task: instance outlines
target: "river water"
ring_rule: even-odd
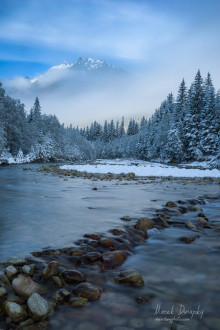
[[[11,256],[25,255],[37,250],[47,247],[60,247],[69,246],[86,232],[104,232],[113,227],[120,227],[122,223],[120,217],[127,215],[135,218],[143,216],[151,216],[169,200],[186,200],[203,196],[214,196],[219,195],[219,184],[201,184],[178,182],[154,182],[143,185],[134,182],[96,181],[60,177],[34,171],[41,165],[18,165],[14,166],[0,167],[0,260],[2,261]],[[195,316],[185,325],[190,329],[206,330],[213,329],[219,329],[220,322],[218,314],[220,281],[219,276],[220,261],[218,255],[220,247],[219,242],[219,234],[212,231],[205,233],[189,253],[188,245],[178,243],[179,228],[171,227],[148,239],[146,243],[137,247],[135,253],[127,259],[121,268],[136,268],[142,275],[146,284],[144,290],[129,288],[119,288],[114,285],[107,271],[107,290],[102,295],[101,300],[84,308],[73,312],[72,308],[64,306],[59,307],[50,320],[49,329],[75,329],[83,330],[88,328],[92,330],[113,329],[119,330],[134,329],[170,329],[172,324],[168,321],[164,322],[155,318],[155,312],[158,305],[162,309],[180,308],[187,310],[203,310],[203,317]],[[219,200],[207,199],[206,205],[202,206],[204,212],[211,222],[219,222],[220,208]],[[144,294],[151,296],[149,304],[138,305],[135,298]],[[182,215],[182,220],[192,219],[193,214]],[[187,229],[182,229],[181,235],[188,234]]]
[[[0,260],[4,260],[13,255],[23,255],[41,248],[50,247],[61,247],[71,244],[86,232],[102,232],[122,223],[120,217],[127,215],[138,217],[146,214],[150,215],[153,209],[159,207],[168,199],[172,200],[192,198],[206,194],[216,195],[219,191],[219,185],[204,185],[186,184],[188,185],[167,182],[157,183],[157,182],[145,185],[137,185],[133,183],[126,184],[120,184],[115,181],[94,182],[90,180],[79,179],[67,179],[41,173],[35,171],[41,165],[17,165],[0,167]],[[25,167],[34,171],[26,171]],[[98,190],[92,190],[96,186]]]

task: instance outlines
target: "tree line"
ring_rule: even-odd
[[[211,76],[208,72],[206,79],[203,79],[199,69],[194,80],[188,89],[183,78],[179,88],[176,99],[171,92],[148,121],[144,116],[139,123],[132,119],[129,122],[126,133],[124,129],[124,120],[122,119],[121,123],[112,121],[109,123],[105,122],[104,127],[96,122],[92,123],[90,127],[80,131],[81,135],[94,142],[98,157],[103,158],[133,157],[146,160],[155,160],[177,162],[199,160],[205,160],[220,153],[220,91],[216,92],[212,82]]]
[[[55,116],[42,114],[39,100],[37,96],[29,115],[25,111],[24,106],[19,100],[15,100],[6,94],[0,83],[0,161],[5,163],[10,156],[25,161],[77,160],[101,158],[126,158],[130,157],[147,160],[153,160],[177,162],[208,159],[219,155],[220,145],[220,91],[215,91],[210,73],[204,80],[199,70],[191,86],[187,88],[184,80],[181,82],[176,99],[171,92],[149,120],[144,117],[139,121],[132,119],[125,125],[124,118],[120,121],[105,121],[103,125],[95,121],[85,128],[64,127]]]

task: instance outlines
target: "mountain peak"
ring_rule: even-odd
[[[121,70],[114,66],[108,63],[104,60],[90,58],[79,57],[77,61],[70,63],[65,61],[63,62],[59,65],[51,67],[52,70],[64,70],[69,69],[77,71],[121,71]]]

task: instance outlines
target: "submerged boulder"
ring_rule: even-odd
[[[153,224],[154,224],[152,220],[146,217],[142,218],[140,218],[136,224],[135,227],[137,229],[144,229],[146,230],[151,229],[153,228]]]
[[[85,282],[78,285],[73,289],[73,293],[77,295],[79,297],[85,298],[92,301],[94,300],[98,300],[100,297],[100,289],[93,285],[93,284],[86,282]]]
[[[125,270],[120,271],[122,272],[117,273],[114,279],[115,282],[119,284],[124,284],[141,287],[144,286],[144,281],[142,277],[139,272],[133,269],[129,269]]]
[[[171,201],[168,201],[166,204],[167,207],[177,207],[177,204]]]
[[[43,272],[42,277],[42,279],[47,279],[53,276],[54,276],[58,275],[59,271],[59,263],[55,261],[51,261],[46,267]]]
[[[62,272],[62,276],[67,283],[80,283],[85,281],[85,277],[84,276],[81,272],[74,270],[66,270]]]

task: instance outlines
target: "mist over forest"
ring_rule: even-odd
[[[198,160],[211,160],[219,157],[220,134],[220,92],[215,90],[210,73],[203,79],[199,70],[192,84],[187,88],[184,79],[180,84],[176,98],[171,92],[155,111],[150,118],[144,116],[138,122],[133,116],[126,124],[123,117],[119,120],[115,119],[113,110],[111,120],[105,120],[103,124],[99,123],[94,113],[94,120],[91,125],[83,128],[74,125],[64,126],[54,114],[46,115],[41,107],[40,100],[37,96],[29,114],[25,112],[24,106],[21,102],[7,95],[2,86],[0,92],[0,114],[1,118],[0,129],[0,145],[1,163],[14,162],[48,161],[67,160],[71,161],[80,160],[88,160],[102,158],[135,158],[147,160],[156,160],[170,162],[178,162]]]

